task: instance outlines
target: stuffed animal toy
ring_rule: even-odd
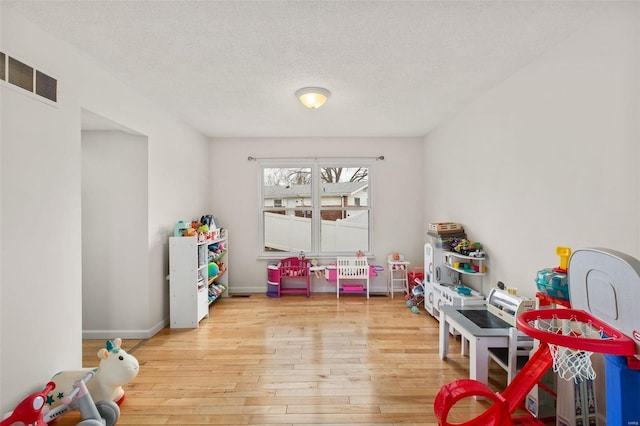
[[[106,341],[106,346],[98,351],[97,357],[101,360],[98,367],[93,369],[89,368],[60,372],[53,376],[51,381],[55,383],[55,390],[49,393],[47,397],[47,402],[52,408],[60,404],[63,397],[73,390],[73,384],[84,377],[92,369],[96,375],[87,382],[87,387],[94,401],[114,401],[119,405],[125,400],[125,393],[122,387],[136,377],[139,371],[139,364],[136,358],[120,348],[122,341],[119,337],[111,341]]]
[[[314,268],[314,273],[316,278],[321,278],[323,277],[322,268],[319,268],[318,261],[315,259],[311,259],[310,262],[312,268]]]

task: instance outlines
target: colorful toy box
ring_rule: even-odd
[[[538,271],[535,280],[539,291],[544,294],[553,298],[569,301],[569,285],[568,278],[566,273],[558,272],[549,268]]]
[[[464,233],[464,229],[462,225],[457,223],[449,222],[443,222],[439,223],[430,223],[428,227],[428,232],[440,235],[443,234],[457,234]]]

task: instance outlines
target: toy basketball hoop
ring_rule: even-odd
[[[637,305],[640,298],[640,260],[613,250],[595,248],[579,249],[571,255],[568,267],[569,292],[572,309],[549,309],[526,311],[517,316],[517,326],[523,332],[541,342],[539,348],[503,392],[492,396],[492,390],[485,384],[468,379],[455,381],[443,386],[434,401],[434,409],[439,425],[448,426],[447,417],[452,407],[464,397],[479,396],[491,399],[493,403],[484,413],[458,426],[503,426],[540,424],[528,418],[523,423],[513,416],[533,387],[551,367],[567,380],[578,380],[594,376],[590,355],[595,352],[610,355],[605,357],[607,425],[640,425],[640,406],[637,402],[637,394],[640,384],[640,312]]]
[[[611,355],[630,356],[636,354],[636,346],[632,339],[604,322],[584,311],[573,309],[545,309],[526,311],[519,315],[517,319],[518,328],[526,334],[548,344],[553,361],[553,371],[567,381],[572,380],[577,381],[595,378],[596,374],[592,367],[591,356],[594,352]]]

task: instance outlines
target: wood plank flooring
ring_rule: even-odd
[[[468,377],[468,359],[460,354],[460,340],[451,338],[450,356],[445,362],[438,359],[438,322],[422,311],[413,315],[402,298],[347,296],[336,299],[334,294],[314,294],[308,299],[303,296],[285,296],[275,299],[260,295],[220,299],[210,309],[210,317],[202,321],[198,329],[165,329],[149,340],[123,342],[123,348],[130,350],[140,362],[140,374],[125,387],[126,395],[118,425],[384,425],[403,424],[436,425],[432,402],[441,386],[456,379]],[[462,422],[483,412],[490,403],[469,399],[457,404],[449,422]],[[97,366],[96,351],[104,345],[104,341],[85,341],[84,346],[86,367]],[[501,391],[506,385],[506,373],[493,364],[490,370],[490,387]],[[71,425],[78,423],[77,413],[71,413],[58,420],[58,426]]]

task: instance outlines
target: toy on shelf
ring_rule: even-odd
[[[211,284],[208,289],[208,299],[209,303],[211,303],[221,296],[227,288],[224,284]]]
[[[217,242],[208,245],[208,253],[209,259],[213,261],[216,260],[222,256],[225,252],[226,251],[224,242]]]
[[[198,241],[201,242],[205,242],[207,239],[208,234],[209,236],[209,229],[207,225],[200,225],[197,229]]]
[[[120,348],[122,341],[119,337],[111,341],[107,340],[105,347],[99,350],[97,357],[101,360],[97,368],[86,368],[78,370],[63,371],[53,376],[51,381],[55,383],[56,391],[48,393],[48,400],[52,401],[49,405],[53,408],[61,402],[62,398],[72,392],[74,383],[83,378],[89,372],[93,372],[94,376],[87,386],[95,401],[114,401],[119,405],[125,400],[125,393],[122,387],[136,377],[139,371],[139,364],[137,358]]]
[[[555,268],[546,268],[537,272],[535,280],[540,293],[549,297],[563,301],[570,301],[569,297],[568,264],[568,259],[571,254],[571,249],[567,247],[559,247],[556,248],[556,252],[560,257],[560,266]]]
[[[482,249],[482,245],[480,242],[476,242],[472,241],[462,238],[463,239],[455,240],[451,245],[451,251],[470,257],[481,258],[485,258],[485,253]]]
[[[457,223],[451,222],[440,222],[436,223],[430,223],[428,226],[428,232],[440,235],[445,234],[455,234],[464,233],[464,229],[462,225]]]
[[[219,265],[214,262],[210,262],[208,265],[208,276],[211,278],[215,277],[219,274],[220,270]]]
[[[223,231],[219,226],[217,219],[211,215],[205,215],[201,217],[200,221],[194,220],[190,222],[186,222],[181,220],[177,222],[174,228],[174,237],[197,237],[200,242],[219,239],[220,238],[224,238]]]
[[[180,237],[184,235],[186,230],[189,228],[187,224],[183,221],[181,220],[176,223],[174,230],[174,236],[176,237]]]
[[[203,215],[200,220],[200,224],[201,223],[208,226],[209,230],[220,229],[219,220],[215,217],[212,215]]]

